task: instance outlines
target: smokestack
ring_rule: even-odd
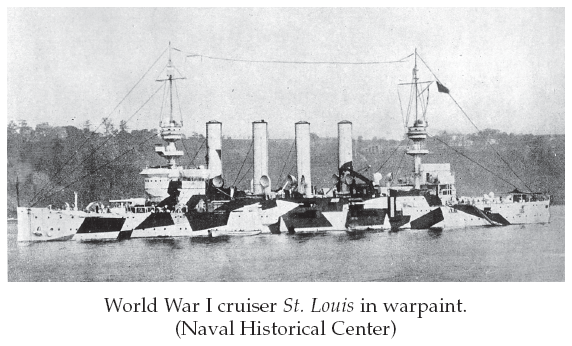
[[[352,144],[352,122],[345,120],[338,123],[338,164],[340,181],[339,192],[344,193],[349,193],[349,188],[343,176],[344,171],[349,169],[353,169]]]
[[[207,141],[207,153],[206,160],[209,171],[209,179],[213,179],[217,177],[222,178],[222,162],[221,158],[222,152],[221,150],[222,146],[222,123],[217,121],[210,121],[206,123]]]
[[[254,171],[253,176],[253,193],[256,195],[261,195],[265,194],[266,189],[270,189],[270,180],[268,176],[268,146],[267,123],[263,120],[252,122],[253,140]]]
[[[298,187],[298,191],[308,197],[312,197],[311,170],[310,147],[310,123],[305,121],[300,121],[295,124],[296,147],[297,157]]]

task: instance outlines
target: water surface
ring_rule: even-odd
[[[338,232],[310,235],[263,235],[214,239],[181,238],[171,239],[137,239],[107,242],[78,242],[74,241],[18,244],[17,239],[17,224],[8,222],[8,281],[15,281],[359,281],[564,281],[565,254],[564,235],[565,229],[564,206],[552,206],[551,224],[438,230],[407,230],[396,232],[371,232],[355,235]]]

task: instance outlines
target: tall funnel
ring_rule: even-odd
[[[312,195],[310,149],[310,123],[305,121],[300,121],[295,124],[296,147],[297,159],[298,187],[298,192],[303,194],[307,197],[313,196]]]
[[[253,140],[254,171],[253,178],[253,193],[257,195],[263,195],[267,189],[270,190],[270,180],[268,176],[268,146],[267,123],[263,120],[252,122]]]
[[[340,182],[338,188],[340,193],[349,193],[349,188],[346,182],[343,178],[343,175],[345,171],[353,169],[352,144],[352,122],[345,120],[338,123],[338,163]]]
[[[210,121],[206,123],[207,141],[207,153],[206,160],[209,171],[209,179],[213,180],[215,178],[222,179],[222,162],[221,158],[222,152],[222,123],[217,121]]]

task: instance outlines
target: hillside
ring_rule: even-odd
[[[20,182],[20,204],[43,206],[50,204],[60,206],[73,200],[73,192],[78,191],[82,207],[92,201],[143,196],[143,180],[139,173],[144,167],[164,164],[164,160],[154,153],[153,146],[162,142],[154,130],[129,131],[124,127],[117,131],[111,126],[106,127],[106,135],[72,127],[51,127],[45,124],[35,129],[12,123],[8,125],[8,216],[14,216],[16,205],[16,179]],[[520,189],[547,192],[553,196],[554,203],[563,204],[565,200],[565,135],[544,136],[507,134],[492,130],[485,130],[479,134],[467,135],[442,134],[426,141],[431,154],[424,157],[424,162],[431,163],[449,162],[456,175],[458,195],[480,195],[492,191],[498,194],[512,190],[515,186]],[[367,140],[360,137],[354,141],[354,168],[369,176],[378,171],[398,175],[408,174],[412,169],[412,159],[404,154],[407,142],[376,139]],[[222,154],[224,177],[227,185],[235,185],[242,189],[248,189],[252,175],[251,140],[223,138]],[[337,138],[320,138],[312,134],[312,170],[313,184],[318,188],[330,188],[332,174],[337,172]],[[286,173],[296,174],[294,140],[274,139],[269,141],[270,174],[274,189],[284,183]],[[203,135],[183,139],[181,147],[187,154],[179,162],[183,165],[204,165],[206,150]],[[482,165],[469,161],[466,156]],[[480,167],[493,171],[497,176]]]

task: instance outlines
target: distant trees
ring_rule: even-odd
[[[476,133],[462,134],[464,133],[450,133],[446,131],[442,131],[437,134],[437,137],[446,143],[452,146],[465,147],[471,147],[475,146],[482,147],[504,143],[505,144],[515,140],[514,134],[508,134],[495,129],[486,129]],[[523,136],[527,136],[525,135],[518,135],[521,140]]]
[[[51,126],[47,123],[39,123],[34,130],[24,121],[10,121],[7,126],[8,140],[8,211],[15,214],[16,201],[15,182],[17,176],[20,182],[21,203],[30,205],[39,200],[37,206],[58,205],[73,198],[73,192],[77,191],[80,196],[80,204],[85,205],[92,201],[113,198],[140,196],[143,190],[136,180],[141,169],[149,164],[161,164],[161,158],[154,154],[153,142],[158,140],[156,129],[148,130],[136,130],[129,133],[125,122],[119,123],[119,131],[109,119],[105,119],[98,131],[99,135],[94,136],[94,130],[90,121],[86,121],[81,129],[71,126],[62,127]]]
[[[320,139],[320,138],[317,134],[312,132],[311,134],[310,132],[310,137],[311,141],[315,141]]]
[[[80,206],[96,200],[143,196],[143,183],[138,174],[144,166],[163,165],[165,160],[154,153],[153,144],[162,142],[156,129],[129,130],[126,122],[120,122],[117,129],[109,119],[105,119],[97,130],[87,120],[80,129],[73,126],[59,127],[43,123],[31,128],[26,121],[10,121],[7,126],[8,186],[8,212],[14,215],[16,203],[15,182],[17,176],[20,183],[21,204],[29,205],[34,196],[41,201],[38,206],[72,201],[74,190],[80,194]],[[485,130],[478,134],[458,134],[443,132],[435,136],[452,146],[462,143],[466,147],[462,151],[479,162],[486,163],[493,169],[503,170],[512,180],[518,181],[486,143],[491,140],[497,141],[493,145],[519,175],[533,186],[551,193],[559,203],[564,201],[564,135],[554,136],[544,136],[508,134],[495,130]],[[362,159],[376,169],[384,163],[383,172],[395,171],[399,165],[406,165],[407,159],[403,153],[407,140],[365,139],[361,137],[354,141],[355,160]],[[312,132],[312,168],[316,184],[329,184],[329,178],[336,168],[337,149],[336,138],[321,138]],[[476,166],[462,158],[454,159],[454,152],[440,143],[429,138],[426,144],[431,153],[423,162],[450,162],[455,170],[461,186],[469,186],[473,181],[475,187],[482,187],[484,178],[476,174],[474,179],[468,179]],[[291,151],[293,140],[274,140],[269,152],[270,169],[277,179],[289,172],[295,172],[295,154]],[[242,164],[251,144],[249,140],[232,139],[225,137],[223,146],[225,174],[233,181]],[[185,141],[187,157],[181,158],[181,164],[202,164],[205,150],[203,134],[194,133]],[[379,150],[367,152],[373,146],[378,146]],[[282,162],[288,158],[287,166]]]
[[[90,120],[86,120],[83,126],[83,128],[84,132],[88,132],[87,133],[91,132],[91,129],[92,125]]]
[[[113,135],[117,134],[117,131],[114,126],[111,119],[108,117],[103,117],[101,122],[103,126],[105,136],[106,135]]]
[[[196,133],[198,132],[193,132],[191,136],[191,138],[194,138],[205,139],[204,135],[202,134]]]
[[[45,137],[51,135],[51,133],[52,127],[46,122],[44,122],[37,125],[36,124],[35,132],[36,136]]]
[[[9,138],[18,134],[18,130],[19,128],[17,124],[13,121],[14,120],[10,121],[7,127],[7,132],[8,138]]]
[[[121,120],[119,126],[119,131],[122,132],[128,132],[128,130],[127,121],[123,120]]]

